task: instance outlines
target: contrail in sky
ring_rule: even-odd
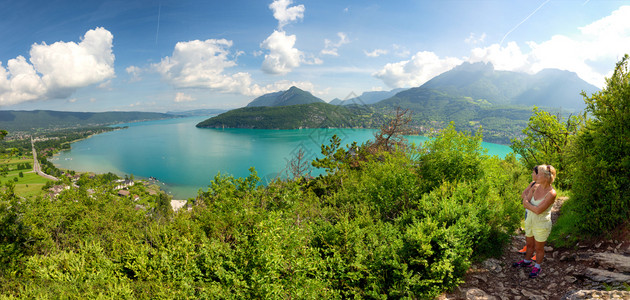
[[[157,25],[156,34],[156,39],[155,41],[156,45],[157,45],[159,33],[160,15],[161,13],[161,3],[159,4],[158,15]]]
[[[540,9],[547,3],[551,0],[547,0],[544,2],[529,15],[513,28],[505,34],[500,43],[500,47],[506,38],[506,37],[515,30],[521,25],[525,22]]]

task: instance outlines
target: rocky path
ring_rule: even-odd
[[[590,244],[578,244],[577,249],[555,249],[551,247],[546,247],[546,255],[539,278],[533,279],[528,278],[530,268],[513,268],[510,264],[523,258],[523,254],[516,252],[525,245],[525,237],[521,234],[513,238],[510,246],[499,259],[489,259],[481,263],[473,265],[466,276],[465,283],[452,292],[442,295],[439,299],[574,299],[630,299],[630,238],[627,234],[618,240],[610,240],[600,241]],[[559,199],[554,206],[553,211],[556,217],[564,199]]]

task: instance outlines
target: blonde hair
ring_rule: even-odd
[[[556,175],[556,169],[551,165],[539,165],[538,168],[538,172],[542,171],[544,175],[548,178],[550,178],[550,183],[552,183],[555,181]]]

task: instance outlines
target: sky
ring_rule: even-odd
[[[498,70],[534,73],[546,68],[555,68],[574,72],[585,81],[602,88],[619,60],[630,51],[630,1],[596,0],[389,0],[242,0],[220,1],[165,0],[77,1],[55,0],[20,1],[0,0],[0,110],[123,111],[142,111],[161,112],[211,108],[224,109],[243,107],[258,96],[296,86],[326,100],[351,98],[367,91],[381,91],[419,86],[430,79],[465,62],[490,62]]]

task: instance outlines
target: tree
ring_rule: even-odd
[[[566,188],[570,187],[570,179],[565,171],[566,167],[565,156],[565,152],[570,140],[584,125],[585,115],[572,115],[565,119],[559,115],[553,115],[547,112],[534,107],[532,115],[526,128],[522,131],[525,137],[521,139],[512,139],[512,143],[511,147],[513,151],[521,156],[521,161],[526,168],[530,169],[537,165],[544,164],[551,164],[556,168],[558,181],[556,183],[562,188]]]
[[[290,160],[288,166],[287,175],[291,178],[296,179],[305,176],[308,178],[311,178],[310,171],[311,173],[309,161],[305,157],[305,153],[303,149],[299,149],[295,156]]]
[[[160,193],[157,199],[155,209],[156,217],[160,219],[169,219],[171,215],[172,217],[173,212],[171,204],[171,199],[168,195],[164,193]]]
[[[630,150],[630,74],[628,64],[630,58],[627,54],[617,64],[612,77],[606,79],[606,87],[601,91],[588,96],[584,93],[582,94],[587,105],[586,110],[593,118],[588,119],[584,128],[577,135],[568,154],[573,180],[571,195],[581,219],[578,223],[579,229],[583,232],[594,234],[600,234],[615,228],[630,219]]]
[[[402,110],[401,108],[397,108],[394,118],[389,122],[381,126],[380,130],[375,135],[375,140],[367,146],[371,153],[375,153],[382,151],[392,152],[397,149],[406,149],[407,145],[404,136],[414,133],[409,127],[409,123],[411,122],[411,116],[408,109]]]

